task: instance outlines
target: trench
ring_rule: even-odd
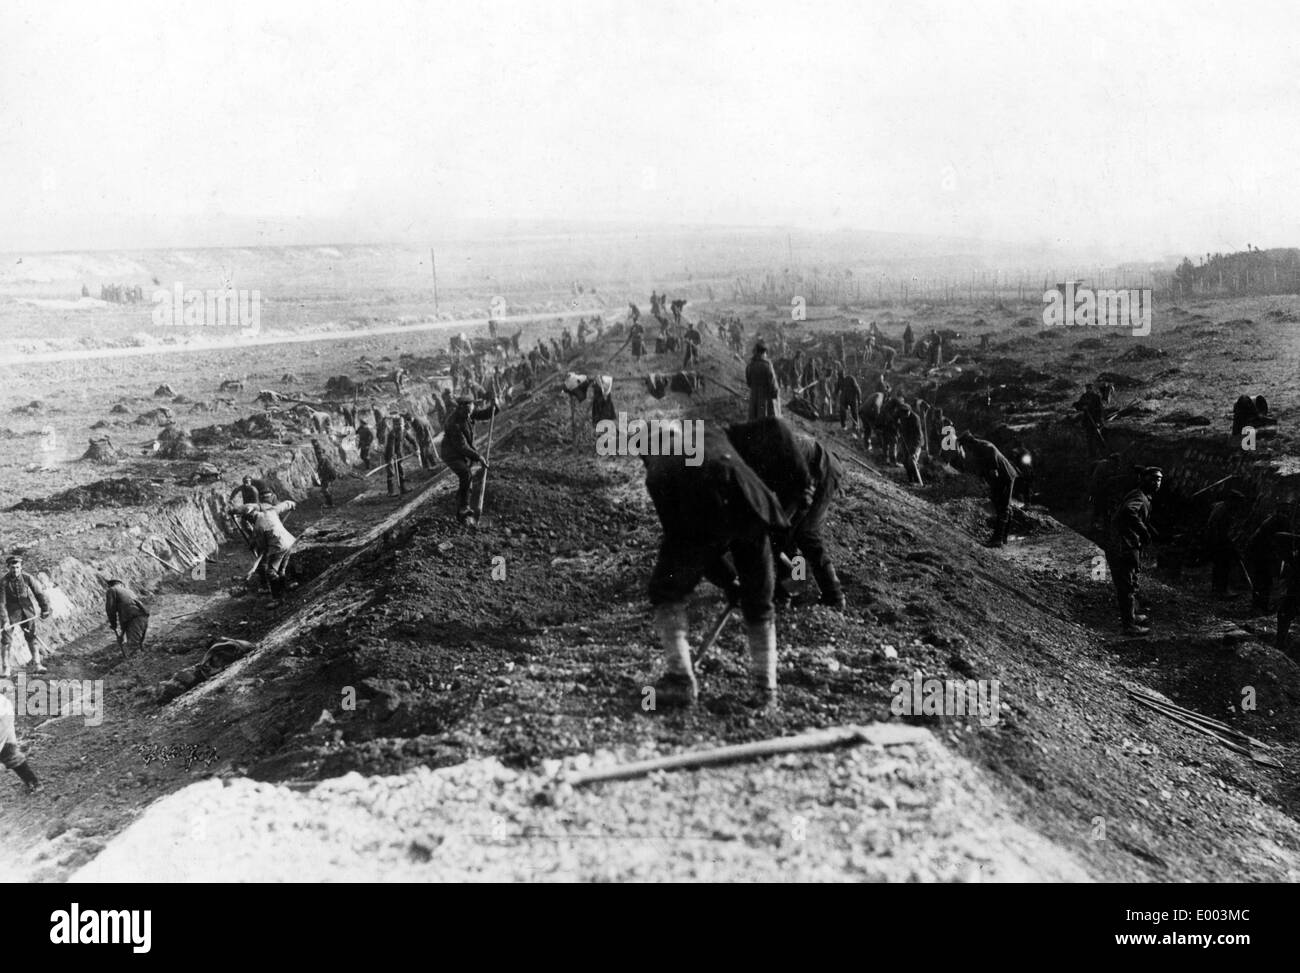
[[[170,577],[200,580],[206,576],[209,559],[223,552],[242,550],[243,542],[227,514],[230,483],[190,489],[185,495],[129,512],[130,527],[92,532],[84,545],[105,551],[95,556],[65,555],[51,562],[40,543],[26,548],[25,556],[33,565],[46,567],[37,573],[60,590],[67,600],[67,606],[39,624],[38,633],[50,658],[81,653],[77,640],[107,622],[103,610],[104,588],[99,574],[120,579],[141,594],[155,590]],[[315,463],[310,448],[299,448],[286,453],[279,464],[249,471],[285,498],[304,500],[315,481]],[[308,562],[301,566],[305,577],[311,578],[325,566]]]
[[[1157,546],[1156,565],[1176,578],[1190,558],[1190,545],[1214,503],[1232,488],[1246,496],[1233,533],[1244,541],[1283,502],[1300,500],[1300,461],[1269,448],[1270,440],[1261,438],[1255,451],[1247,451],[1225,431],[1155,432],[1128,421],[1106,426],[1107,451],[1121,454],[1121,490],[1136,486],[1136,477],[1130,473],[1132,464],[1162,467],[1166,477],[1152,504],[1152,520],[1163,537],[1180,539],[1176,543]],[[1105,453],[1090,458],[1082,427],[1061,417],[1068,408],[1065,395],[1049,403],[1040,399],[1023,412],[1010,411],[1024,406],[1009,402],[1007,414],[998,403],[982,405],[969,394],[969,381],[940,386],[937,401],[959,429],[972,429],[1006,452],[1027,448],[1033,455],[1032,500],[1048,508],[1059,521],[1101,545],[1104,533],[1092,529],[1088,484],[1092,464]],[[1234,565],[1234,584],[1245,582]]]

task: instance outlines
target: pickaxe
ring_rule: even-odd
[[[694,667],[697,673],[703,660],[716,641],[733,611],[733,606],[728,602],[715,618],[697,652],[694,663]]]
[[[381,465],[363,474],[366,478],[380,471],[388,468],[389,461],[386,461]],[[398,459],[397,462],[402,462],[408,459],[418,456],[418,453],[411,453],[403,456]]]
[[[1197,497],[1204,493],[1225,482],[1234,478],[1236,474],[1230,474],[1197,491],[1191,495],[1190,499]]]
[[[495,416],[495,409],[489,419],[489,428],[487,442],[484,454],[483,478],[480,485],[478,500],[473,515],[475,522],[481,517],[485,500],[487,476],[488,470],[487,463],[490,462],[490,457],[493,435]]]

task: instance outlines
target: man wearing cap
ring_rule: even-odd
[[[457,399],[457,407],[448,418],[441,449],[443,460],[458,478],[457,515],[463,521],[473,514],[469,504],[471,481],[471,466],[476,463],[486,470],[489,462],[476,450],[474,443],[474,420],[488,420],[500,410],[496,402],[475,411],[473,395],[463,392]]]
[[[1142,549],[1156,536],[1150,521],[1151,499],[1159,490],[1163,480],[1163,471],[1157,467],[1138,467],[1139,485],[1127,493],[1118,506],[1111,520],[1112,533],[1105,551],[1108,566],[1115,588],[1124,634],[1137,636],[1149,634],[1150,628],[1145,625],[1147,617],[1136,613],[1138,588]]]
[[[38,579],[22,570],[23,561],[19,555],[11,555],[6,559],[7,571],[0,583],[0,622],[4,627],[0,640],[0,651],[3,655],[3,677],[8,678],[11,673],[10,648],[14,634],[20,632],[24,635],[31,650],[34,672],[48,671],[42,663],[35,619],[49,617],[51,609],[43,586]]]
[[[649,585],[649,596],[668,671],[655,685],[656,705],[693,705],[699,696],[688,639],[687,600],[703,578],[722,588],[730,603],[741,607],[750,651],[752,676],[763,705],[770,706],[776,702],[776,640],[773,599],[775,581],[770,532],[788,530],[790,525],[779,500],[716,425],[709,423],[704,430],[703,455],[697,465],[689,465],[681,450],[665,449],[655,456],[644,450],[639,454],[646,468],[646,486],[664,531]]]
[[[1002,546],[1007,543],[1009,527],[1011,501],[1018,472],[1015,467],[999,449],[989,441],[975,437],[971,432],[967,431],[958,436],[956,451],[962,471],[983,478],[990,488],[990,498],[995,512],[995,526],[987,546]]]
[[[256,503],[258,499],[258,489],[253,483],[252,476],[244,476],[241,484],[232,491],[229,497],[231,503],[245,504]]]
[[[766,343],[761,338],[755,343],[753,356],[746,369],[746,382],[750,392],[749,411],[748,416],[750,420],[769,417],[780,418],[781,414],[778,383],[773,365],[768,356]]]
[[[282,515],[296,508],[294,501],[277,502],[273,491],[267,490],[261,493],[259,503],[238,508],[252,528],[257,549],[262,555],[260,570],[273,598],[277,600],[282,597],[290,553],[297,540],[284,526],[281,520]]]
[[[149,612],[137,595],[121,579],[108,579],[106,583],[105,606],[108,625],[122,643],[133,645],[138,652],[142,650],[148,627]]]

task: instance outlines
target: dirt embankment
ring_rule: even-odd
[[[530,420],[527,436],[495,454],[484,525],[476,532],[460,528],[444,484],[407,525],[282,614],[249,613],[256,639],[281,629],[275,647],[194,697],[160,707],[142,699],[130,703],[139,739],[209,746],[220,758],[189,776],[251,777],[284,787],[252,789],[245,783],[159,806],[158,824],[188,819],[177,853],[202,861],[206,841],[234,842],[290,818],[329,821],[349,801],[375,829],[366,838],[396,874],[514,876],[511,861],[564,877],[599,877],[583,842],[607,849],[609,875],[716,875],[690,841],[658,841],[648,827],[662,818],[618,809],[662,806],[677,839],[714,835],[732,843],[717,859],[746,857],[756,876],[784,863],[800,817],[815,858],[799,866],[807,877],[903,877],[888,861],[901,854],[921,878],[982,875],[980,848],[1005,849],[1016,844],[1012,818],[1034,834],[1019,871],[1000,850],[984,854],[990,876],[1294,881],[1300,875],[1300,831],[1293,799],[1300,670],[1247,633],[1226,644],[1201,598],[1155,582],[1149,588],[1160,625],[1147,643],[1116,645],[1109,590],[1062,554],[1047,520],[1040,537],[1020,538],[1003,552],[982,547],[936,502],[962,494],[961,480],[916,490],[902,483],[899,470],[851,464],[828,533],[850,608],[795,607],[780,616],[782,710],[760,716],[744,703],[744,639],[735,627],[724,632],[703,684],[702,705],[690,713],[646,712],[643,690],[657,674],[659,653],[646,610],[644,587],[660,534],[635,459],[594,456],[588,428],[577,449],[570,444],[568,408],[560,399]],[[976,716],[916,716],[974,776],[945,762],[939,773],[950,780],[970,780],[979,812],[970,818],[942,810],[945,799],[904,796],[928,773],[924,754],[895,754],[889,762],[847,754],[769,761],[714,777],[710,772],[671,775],[638,785],[604,784],[594,795],[566,795],[548,789],[562,768],[551,762],[601,750],[622,758],[895,716],[895,699],[917,677],[983,681],[999,686],[994,722]],[[1127,684],[1153,687],[1267,742],[1286,766],[1276,771],[1132,704]],[[625,358],[606,367],[618,375],[617,406],[635,415],[702,417],[705,421],[735,421],[743,406],[718,386],[692,399],[643,392],[638,377],[666,360],[630,367]],[[261,871],[233,869],[241,878],[291,875],[294,861],[355,858],[342,847],[352,838],[305,823],[283,854]],[[83,825],[47,842],[56,876],[80,862],[75,850],[91,840]],[[144,776],[127,761],[98,752],[100,785],[127,788]],[[742,387],[738,367],[709,336],[703,367],[726,383]],[[180,771],[149,770],[140,798],[167,793],[185,784]],[[691,609],[695,634],[718,607],[718,593],[702,586]],[[103,857],[104,873],[122,875],[136,836]],[[412,824],[432,802],[464,801],[421,830]],[[845,454],[860,448],[828,424],[816,430]],[[883,812],[878,827],[856,830],[864,801]],[[933,850],[927,873],[912,846]],[[466,765],[431,779],[426,768]],[[1247,687],[1259,705],[1240,707]],[[76,769],[61,763],[55,771],[75,779]]]

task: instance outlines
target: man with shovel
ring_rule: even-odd
[[[467,391],[458,395],[456,408],[448,418],[441,446],[442,459],[458,478],[457,507],[457,516],[463,523],[474,515],[470,506],[471,466],[476,463],[486,470],[489,462],[476,450],[474,443],[474,421],[491,419],[500,409],[495,401],[485,407],[474,409],[475,400],[473,394]]]
[[[8,678],[11,674],[11,647],[15,632],[25,636],[31,651],[34,672],[42,673],[48,671],[41,661],[40,646],[36,631],[36,618],[49,618],[51,609],[44,587],[36,577],[23,571],[23,561],[20,555],[11,555],[6,559],[7,571],[0,581],[0,626],[4,627],[0,639],[0,653],[3,657],[3,677]]]

